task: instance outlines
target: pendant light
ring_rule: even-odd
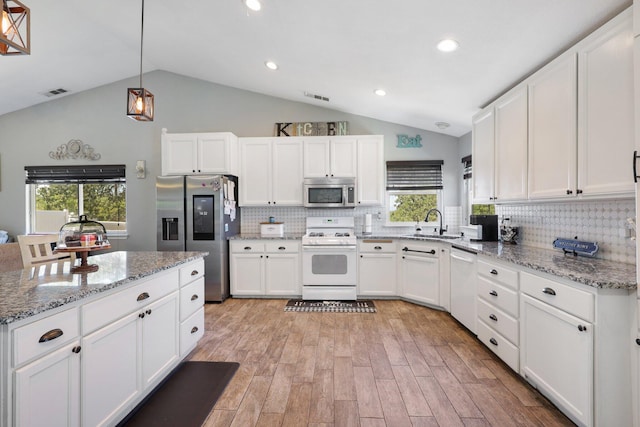
[[[0,55],[18,55],[22,54],[26,55],[30,55],[30,9],[17,0],[2,0],[2,6],[0,28]]]
[[[153,121],[154,115],[154,95],[142,87],[142,69],[143,47],[144,19],[144,0],[142,0],[141,36],[140,51],[140,65],[139,88],[128,88],[127,98],[127,116],[138,121]]]

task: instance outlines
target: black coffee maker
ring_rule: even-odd
[[[481,238],[475,240],[479,241],[498,241],[499,234],[498,219],[498,215],[470,215],[470,225],[477,225],[481,226]]]

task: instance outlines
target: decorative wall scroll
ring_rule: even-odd
[[[324,136],[347,135],[347,121],[337,121],[335,122],[301,122],[275,123],[275,136]]]
[[[410,137],[407,135],[397,135],[398,140],[397,144],[397,148],[417,148],[422,147],[421,140],[422,139],[420,135],[416,135],[416,137]]]
[[[71,159],[77,159],[98,160],[101,158],[101,154],[95,153],[93,148],[88,144],[84,144],[81,140],[73,139],[68,142],[68,143],[60,145],[56,150],[49,153],[49,157],[56,160]]]

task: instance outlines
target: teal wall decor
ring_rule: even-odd
[[[397,148],[417,148],[422,147],[421,140],[422,139],[420,135],[416,135],[415,137],[410,137],[407,135],[397,135],[398,140],[397,144]]]

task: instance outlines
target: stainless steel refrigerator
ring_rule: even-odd
[[[223,302],[229,295],[229,260],[228,237],[240,233],[240,210],[237,204],[238,178],[230,175],[217,175],[213,176],[164,176],[156,178],[157,222],[157,251],[208,251],[209,255],[205,257],[205,300],[209,302]]]

